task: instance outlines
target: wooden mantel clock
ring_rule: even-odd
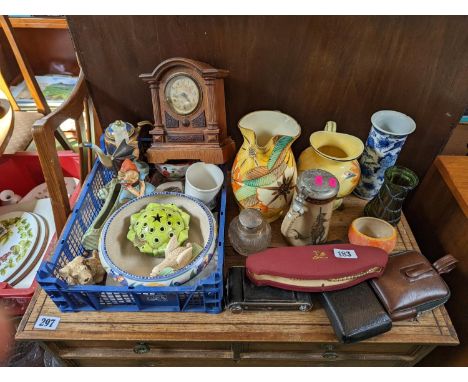
[[[169,160],[180,159],[201,160],[208,163],[222,164],[227,162],[233,155],[235,151],[235,145],[233,141],[227,134],[224,89],[224,78],[228,75],[229,71],[213,68],[208,64],[184,58],[171,58],[157,66],[152,73],[139,75],[143,80],[149,84],[151,92],[154,117],[154,128],[149,132],[152,136],[152,144],[147,153],[147,160],[152,163],[163,163]]]

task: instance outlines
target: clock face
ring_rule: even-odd
[[[196,82],[191,77],[181,74],[175,76],[171,79],[169,81],[166,86],[165,91],[166,100],[174,112],[180,115],[186,115],[191,113],[198,107],[200,100],[200,91]]]

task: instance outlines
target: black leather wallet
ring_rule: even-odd
[[[367,282],[363,282],[355,286],[342,290],[322,293],[322,299],[324,307],[334,329],[336,335],[340,342],[345,343],[355,343],[375,336],[391,330],[392,322],[371,288]]]

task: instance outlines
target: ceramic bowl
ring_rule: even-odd
[[[361,217],[354,220],[351,225],[348,232],[348,236],[350,243],[357,245],[371,246],[380,248],[384,250],[388,253],[392,252],[395,247],[397,240],[397,234],[396,230],[392,225],[385,221],[374,217]]]
[[[216,247],[216,237],[217,233],[215,220],[209,209],[201,202],[195,198],[183,194],[170,192],[158,192],[151,195],[137,198],[127,203],[112,214],[105,224],[100,238],[99,249],[100,259],[109,276],[121,285],[128,286],[172,286],[181,285],[197,275],[207,266],[213,255]],[[154,257],[139,251],[127,237],[131,215],[144,209],[150,203],[173,204],[182,209],[190,215],[190,227],[188,241],[199,244],[203,249],[188,265],[168,275],[153,277],[149,277],[153,268],[163,260],[163,258]]]
[[[167,179],[180,179],[185,177],[185,174],[188,168],[193,162],[189,162],[183,161],[185,162],[176,163],[178,162],[159,164],[155,164],[156,169]]]

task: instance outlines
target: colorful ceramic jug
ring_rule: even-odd
[[[339,192],[335,201],[334,207],[335,209],[342,204],[342,198],[350,194],[358,184],[361,172],[357,159],[362,153],[364,149],[364,143],[358,138],[351,135],[336,132],[336,123],[330,120],[326,125],[324,131],[313,132],[310,137],[310,142],[311,146],[303,151],[299,157],[298,166],[299,174],[306,170],[313,169],[321,169],[327,171],[335,176],[339,182]]]
[[[299,124],[292,117],[277,111],[257,111],[246,115],[240,120],[238,125],[244,138],[244,142],[235,159],[232,171],[232,185],[235,196],[241,208],[251,208],[258,209],[267,221],[271,222],[279,218],[288,208],[296,184],[297,172],[295,159],[291,147],[292,143],[297,139],[301,131]]]

